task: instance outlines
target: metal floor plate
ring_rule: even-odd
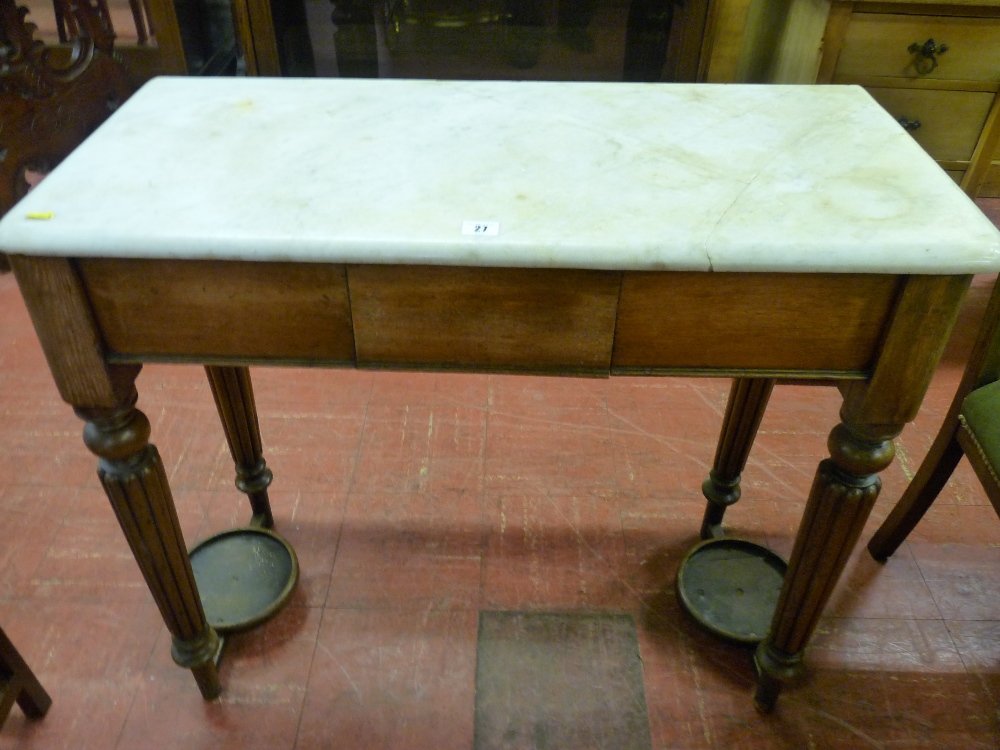
[[[640,654],[635,621],[631,615],[601,615],[504,612],[484,612],[480,614],[477,662],[474,750],[498,750],[502,748],[529,748],[540,750],[577,750],[581,748],[617,750],[648,750],[651,746]]]

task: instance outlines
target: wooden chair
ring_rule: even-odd
[[[2,629],[0,629],[0,728],[4,724],[15,701],[29,718],[41,718],[49,710],[52,700],[8,638]]]
[[[72,15],[74,35],[72,47],[48,47],[34,37],[35,26],[27,20],[27,9],[16,5],[15,0],[0,0],[0,113],[4,125],[0,138],[0,216],[27,192],[26,170],[47,172],[67,155],[119,105],[128,97],[132,90],[123,61],[114,48],[114,36],[99,5],[94,5],[94,0],[75,0],[65,8]],[[8,269],[6,259],[0,253],[0,271]]]
[[[4,158],[0,162],[0,214],[4,213],[27,191],[26,170],[48,171],[67,155],[118,106],[128,97],[132,90],[123,62],[114,49],[114,37],[93,0],[74,0],[71,8],[78,32],[73,50],[48,47],[34,37],[35,26],[26,20],[27,11],[12,0],[0,0],[0,34],[7,42],[0,50],[0,111],[5,125],[0,138]]]
[[[946,483],[963,455],[967,456],[991,503],[1000,516],[1000,281],[994,289],[964,375],[942,426],[921,466],[905,492],[868,544],[869,551],[876,560],[884,561],[891,556],[923,516]]]

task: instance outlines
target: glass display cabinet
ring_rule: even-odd
[[[269,75],[421,78],[623,81],[698,81],[705,28],[709,20],[710,0],[451,0],[271,0],[235,0],[235,26],[248,73]]]

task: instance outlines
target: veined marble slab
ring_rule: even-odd
[[[14,254],[317,261],[648,270],[964,273],[1000,270],[1000,233],[897,123],[859,87],[410,81],[386,80],[233,78],[159,78],[146,85],[0,222],[0,248]]]

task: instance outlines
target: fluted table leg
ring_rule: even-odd
[[[795,542],[784,584],[773,619],[769,637],[760,644],[755,655],[759,676],[755,699],[758,708],[769,712],[774,706],[783,682],[794,677],[800,669],[803,651],[862,531],[880,491],[881,482],[877,474],[891,463],[894,453],[892,438],[901,433],[902,425],[869,427],[842,422],[831,432],[828,442],[831,458],[821,461],[814,480]]]
[[[232,457],[236,466],[236,487],[248,495],[254,517],[252,523],[267,528],[273,528],[274,522],[267,491],[273,476],[263,457],[262,445],[249,368],[243,367],[206,366],[205,368]]]
[[[206,620],[163,465],[155,446],[149,444],[150,426],[147,417],[135,407],[136,394],[133,388],[131,395],[116,408],[77,408],[77,414],[85,421],[84,440],[88,448],[99,457],[98,475],[132,551],[172,637],[172,657],[177,664],[191,670],[204,697],[210,699],[217,697],[221,690],[217,669],[217,659],[222,646],[219,637]]]
[[[733,382],[713,466],[708,477],[702,485],[702,491],[708,502],[706,508],[700,533],[703,540],[722,537],[721,525],[726,509],[740,499],[740,479],[775,382],[774,378],[736,378]]]

